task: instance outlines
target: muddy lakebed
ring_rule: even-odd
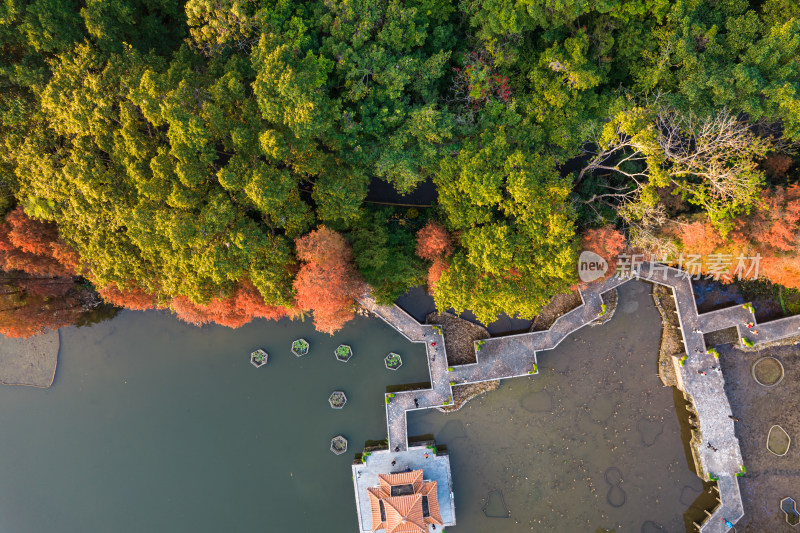
[[[124,312],[112,320],[89,328],[63,329],[59,366],[53,386],[45,390],[0,386],[0,420],[5,434],[0,443],[0,529],[3,533],[113,531],[209,531],[259,529],[345,533],[357,529],[350,463],[366,441],[386,438],[384,395],[386,387],[428,380],[424,347],[409,343],[378,319],[358,318],[333,338],[315,333],[310,322],[255,322],[236,331],[220,327],[193,328],[163,313]],[[661,386],[656,369],[661,323],[647,284],[633,281],[621,287],[617,312],[608,324],[580,329],[553,351],[539,353],[540,375],[503,381],[499,389],[475,399],[455,413],[426,412],[409,416],[411,435],[431,435],[450,450],[458,526],[447,530],[463,533],[516,532],[685,531],[683,514],[702,491],[702,484],[688,465],[672,389]],[[338,457],[329,451],[330,439],[339,433],[349,438],[348,452]],[[249,364],[249,352],[260,347],[269,353],[269,363],[259,369]],[[297,358],[289,351],[293,340],[302,337],[310,342],[309,354]],[[331,409],[328,400],[334,390],[345,391],[348,403],[342,410]],[[387,372],[383,359],[391,351],[403,355],[403,367]],[[333,355],[340,343],[352,346],[354,356],[344,364]]]
[[[432,435],[451,450],[458,524],[455,531],[470,533],[541,531],[560,533],[609,531],[647,533],[687,531],[683,514],[703,492],[703,483],[689,467],[672,388],[664,387],[656,374],[661,322],[650,293],[651,286],[643,282],[631,282],[619,287],[619,305],[613,318],[604,326],[586,327],[567,337],[556,349],[539,353],[539,376],[505,380],[497,390],[472,400],[458,412],[445,414],[437,412],[409,413],[409,435]]]

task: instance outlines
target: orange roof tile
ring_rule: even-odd
[[[428,505],[429,515],[426,519],[426,523],[433,523],[443,527],[438,501],[437,484],[435,481],[425,481],[420,492],[420,494],[428,497]]]
[[[400,485],[412,484],[415,492],[417,492],[421,488],[423,480],[423,472],[421,469],[408,472],[404,472],[392,474],[379,474],[380,483],[382,487],[388,487]]]
[[[422,504],[422,495],[418,494],[413,495],[392,497],[387,498],[383,500],[386,513],[387,533],[418,533],[416,532],[425,533],[427,529],[423,515]]]
[[[382,474],[378,476],[380,485],[376,487],[368,487],[368,492],[371,506],[372,526],[373,531],[383,529],[388,533],[426,533],[428,524],[443,526],[439,509],[436,482],[423,481],[423,470],[393,474]],[[391,487],[400,485],[412,485],[414,493],[409,495],[397,496],[391,496]],[[429,517],[423,516],[423,496],[427,497]],[[383,504],[385,521],[381,519],[381,501]]]

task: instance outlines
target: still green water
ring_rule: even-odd
[[[272,532],[349,533],[358,531],[349,465],[366,440],[385,438],[384,387],[428,380],[423,346],[412,344],[377,319],[358,318],[334,337],[316,334],[310,322],[257,322],[236,330],[219,327],[194,328],[160,312],[124,312],[112,321],[86,328],[64,328],[56,381],[49,390],[0,386],[0,533],[170,532],[179,533],[258,531]],[[634,532],[683,531],[681,515],[699,491],[700,482],[687,468],[670,390],[659,387],[654,369],[661,323],[643,284],[626,284],[616,317],[606,326],[582,329],[554,351],[540,355],[540,376],[510,380],[494,392],[450,415],[430,412],[409,417],[412,434],[431,433],[451,450],[458,526],[447,531],[478,533],[531,531],[595,533],[598,527]],[[337,457],[328,450],[331,436],[341,433],[351,441],[348,453]],[[268,365],[257,370],[249,364],[248,353],[259,346],[271,353]],[[311,343],[310,354],[298,359],[289,352],[292,339],[302,336]],[[342,411],[331,410],[326,399],[336,389],[345,390],[349,401]],[[404,363],[399,372],[385,370],[382,359],[390,350],[402,354]],[[332,351],[341,343],[352,345],[355,355],[347,364],[336,361]],[[625,491],[624,497],[604,481],[603,474],[611,467],[612,482]]]
[[[412,344],[378,320],[358,318],[334,337],[315,333],[310,322],[256,322],[236,330],[220,327],[195,328],[159,312],[126,312],[111,321],[88,328],[64,328],[55,384],[48,390],[0,386],[0,533],[172,532],[351,532],[357,528],[350,464],[367,439],[386,438],[383,394],[387,385],[429,380],[423,346]],[[339,457],[329,452],[330,438],[341,433],[349,439],[349,452]],[[249,362],[249,353],[259,346],[270,352],[269,364],[256,370]],[[308,355],[298,358],[290,353],[292,339],[303,336],[312,345]],[[338,389],[346,392],[349,401],[343,410],[332,410],[327,402],[331,392]],[[395,372],[384,369],[383,358],[390,350],[402,354],[403,366]],[[351,345],[355,354],[346,364],[336,360],[332,352],[342,343]]]

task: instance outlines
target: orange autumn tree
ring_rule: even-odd
[[[0,310],[0,333],[8,337],[27,337],[74,323],[87,311],[95,307],[98,303],[91,290],[76,283],[77,255],[59,239],[56,226],[30,219],[19,206],[7,215],[5,220],[0,226]]]
[[[609,224],[599,228],[587,229],[582,236],[582,250],[596,253],[605,259],[608,265],[605,277],[611,277],[615,272],[615,266],[617,263],[617,256],[626,246],[624,234]]]
[[[319,331],[332,334],[354,317],[354,301],[366,288],[352,264],[353,255],[350,243],[338,233],[324,226],[320,227],[310,233],[296,240],[297,256],[303,263],[294,281],[295,297],[295,304],[298,309],[313,311],[315,328]]]
[[[430,293],[434,293],[436,285],[444,271],[448,269],[448,264],[445,259],[452,251],[452,238],[445,228],[437,222],[430,220],[417,234],[416,254],[421,258],[433,262],[429,268],[427,278],[428,289]]]
[[[795,184],[788,187],[777,187],[762,191],[759,205],[748,214],[738,216],[733,222],[733,228],[724,239],[707,219],[680,224],[678,230],[664,229],[665,235],[676,239],[684,254],[699,254],[702,258],[703,273],[709,273],[714,258],[727,265],[716,273],[724,280],[732,280],[735,275],[755,275],[754,257],[759,256],[758,276],[787,287],[800,288],[800,186]]]
[[[442,225],[435,221],[428,221],[426,225],[417,232],[417,242],[416,251],[417,255],[423,259],[432,261],[442,256],[447,256],[451,252],[452,246],[451,238],[448,232]]]
[[[709,255],[719,246],[723,243],[723,239],[717,229],[712,225],[710,221],[699,221],[683,224],[680,227],[679,239],[683,245],[683,251],[689,254]]]
[[[248,279],[237,284],[233,292],[228,296],[212,300],[206,304],[196,304],[186,297],[180,297],[173,299],[170,306],[178,318],[184,321],[198,326],[212,322],[232,328],[237,328],[250,322],[255,318],[263,318],[276,320],[286,316],[287,310],[282,307],[267,305],[259,292]]]
[[[735,228],[731,233],[731,238],[736,248],[735,252],[750,255],[761,254],[759,274],[775,283],[794,288],[800,288],[800,185],[795,184],[788,187],[776,187],[762,193],[762,205],[751,214],[736,220]]]
[[[148,310],[158,308],[155,296],[149,293],[132,283],[121,289],[116,283],[112,283],[104,287],[97,288],[98,294],[107,302],[115,306],[133,310]]]
[[[0,269],[7,271],[19,270],[34,276],[53,277],[70,277],[74,275],[78,264],[78,255],[59,239],[55,225],[37,221],[27,216],[20,206],[7,215],[4,223],[0,225]]]

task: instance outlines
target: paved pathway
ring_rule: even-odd
[[[390,450],[404,451],[408,449],[406,411],[443,406],[452,401],[452,384],[464,384],[522,376],[537,373],[536,352],[555,348],[569,334],[601,317],[602,294],[632,279],[641,279],[672,287],[687,357],[682,365],[675,360],[680,387],[692,400],[697,413],[703,444],[697,449],[703,477],[717,479],[721,504],[700,527],[700,533],[728,532],[725,520],[735,524],[744,514],[736,474],[742,472],[743,462],[733,422],[729,417],[732,413],[724,388],[724,381],[718,361],[707,350],[702,334],[735,326],[740,337],[746,337],[758,345],[800,334],[800,315],[758,325],[753,314],[743,305],[699,315],[693,295],[691,281],[685,272],[656,263],[643,262],[638,265],[630,278],[622,279],[616,277],[592,284],[581,292],[583,304],[558,318],[549,330],[487,339],[481,346],[476,345],[477,363],[468,365],[461,365],[448,371],[444,339],[434,326],[420,324],[397,306],[379,306],[368,296],[361,299],[362,305],[388,323],[412,342],[425,342],[428,357],[432,388],[387,395],[386,415]],[[747,323],[754,323],[754,328],[747,328]]]

